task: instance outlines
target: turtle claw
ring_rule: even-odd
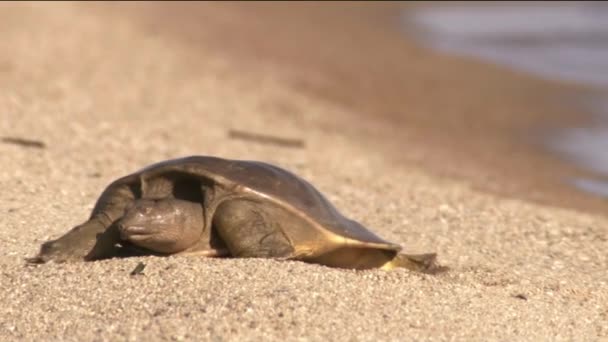
[[[27,258],[25,259],[28,264],[42,264],[50,262],[61,263],[65,262],[69,258],[69,254],[62,245],[55,240],[51,240],[42,244],[39,253],[34,257]]]
[[[26,266],[32,266],[45,263],[45,262],[41,257],[38,256],[34,257],[24,258],[24,259]]]

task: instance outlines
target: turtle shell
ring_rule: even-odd
[[[191,156],[184,158],[169,160],[151,165],[139,171],[138,174],[148,177],[170,173],[186,174],[198,178],[204,178],[224,187],[230,187],[238,191],[247,191],[267,200],[271,200],[296,212],[300,215],[306,216],[309,221],[314,223],[315,229],[324,229],[344,238],[345,243],[374,248],[396,251],[401,250],[400,246],[386,241],[370,231],[357,222],[344,217],[322,194],[308,182],[300,177],[284,169],[263,162],[239,160],[231,160],[208,156]]]

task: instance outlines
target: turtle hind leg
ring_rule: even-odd
[[[294,255],[294,249],[293,244],[281,228],[280,224],[281,220],[272,219],[281,213],[275,213],[276,208],[249,200],[239,199],[234,199],[221,204],[214,213],[213,226],[233,257],[274,258],[288,259]]]
[[[447,267],[438,265],[436,261],[437,253],[417,254],[410,254],[398,253],[393,259],[382,266],[382,269],[389,270],[396,268],[405,268],[413,271],[430,274],[435,274],[447,271]]]

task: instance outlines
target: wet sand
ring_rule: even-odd
[[[354,24],[361,18],[360,5],[351,6],[338,24],[323,15],[315,18],[324,31],[296,29],[310,20],[302,4],[300,22],[279,7],[271,12],[285,30],[272,30],[255,19],[243,32],[273,32],[295,45],[279,50],[269,43],[255,50],[259,57],[254,59],[226,27],[258,16],[260,10],[239,11],[235,4],[175,4],[184,17],[172,17],[175,22],[189,23],[187,6],[204,6],[205,19],[192,38],[168,26],[152,26],[168,5],[133,5],[99,11],[99,4],[3,4],[0,14],[0,81],[1,135],[44,141],[44,147],[0,143],[1,210],[0,293],[0,340],[298,340],[596,340],[608,337],[607,219],[595,212],[556,207],[602,208],[596,200],[564,192],[552,203],[548,194],[564,190],[548,180],[572,170],[512,139],[550,116],[559,124],[577,123],[561,103],[536,101],[566,89],[496,68],[434,54],[406,42],[398,49],[386,34],[374,36],[373,24],[358,31]],[[251,259],[212,259],[143,257],[88,263],[24,267],[23,258],[35,254],[41,242],[59,235],[86,218],[99,194],[110,181],[154,161],[194,154],[269,161],[291,170],[311,181],[346,214],[357,219],[388,240],[402,244],[408,252],[436,251],[451,271],[439,276],[418,275],[403,270],[354,272],[301,263]],[[234,129],[304,140],[304,149],[232,139],[227,132]],[[318,47],[317,55],[300,56],[297,47],[311,44],[322,36],[335,43]],[[386,8],[380,5],[364,16],[384,21]],[[336,62],[328,57],[357,47],[347,59]],[[147,265],[142,275],[128,275],[140,260]],[[348,27],[354,38],[346,39],[331,27]],[[525,185],[547,184],[532,193]],[[365,55],[383,60],[370,65]],[[259,47],[263,40],[250,40],[251,46]],[[293,40],[289,27],[300,35]],[[362,72],[353,77],[350,67]]]

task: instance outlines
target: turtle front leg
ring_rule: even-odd
[[[107,224],[101,217],[97,216],[74,228],[67,233],[57,239],[43,243],[37,256],[26,260],[31,263],[45,263],[51,261],[59,263],[101,259],[113,256],[119,251],[116,245],[119,241],[119,235],[117,230],[111,224]]]
[[[116,245],[120,243],[120,236],[115,224],[116,220],[124,214],[126,208],[133,202],[134,194],[130,186],[119,182],[111,185],[103,192],[97,202],[89,220],[82,224],[75,227],[59,238],[42,244],[39,254],[35,257],[26,260],[33,263],[81,261],[102,259],[120,255],[125,250]]]

